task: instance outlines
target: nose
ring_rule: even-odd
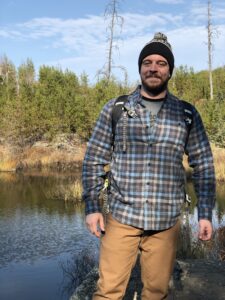
[[[157,72],[158,71],[158,67],[156,63],[154,62],[153,61],[150,65],[149,70],[151,72]]]

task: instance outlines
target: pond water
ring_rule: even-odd
[[[79,253],[86,247],[91,250],[96,251],[96,239],[89,234],[85,228],[83,208],[54,197],[50,197],[48,192],[56,190],[62,185],[67,185],[74,180],[73,176],[32,176],[12,175],[13,174],[0,177],[0,300],[7,300],[15,299],[20,300],[37,300],[44,299],[48,300],[69,299],[69,292],[63,288],[66,285],[65,278],[61,265],[70,259],[74,254]]]
[[[3,300],[38,300],[42,299],[51,300],[64,300],[69,299],[71,292],[67,287],[70,280],[65,274],[65,268],[63,268],[67,263],[87,249],[91,254],[96,255],[98,247],[98,240],[88,233],[84,223],[84,209],[82,204],[76,205],[68,201],[63,201],[63,193],[69,190],[71,184],[76,180],[80,180],[80,174],[69,175],[55,174],[42,175],[38,174],[27,175],[11,174],[0,174],[0,299]],[[218,190],[218,201],[214,214],[213,221],[216,227],[225,225],[225,191],[222,185]],[[196,222],[195,218],[196,211],[193,206],[190,213],[190,222]],[[191,185],[188,190],[193,194]]]

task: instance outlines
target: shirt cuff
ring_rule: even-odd
[[[199,207],[198,210],[198,220],[202,219],[206,219],[212,222],[212,207]]]
[[[85,215],[91,214],[94,213],[101,213],[101,208],[98,202],[100,201],[97,200],[93,201],[89,200],[90,201],[86,202],[85,207]]]

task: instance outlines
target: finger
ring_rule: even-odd
[[[101,216],[99,222],[100,230],[104,232],[105,231],[105,227],[104,220],[103,216]]]
[[[199,231],[199,238],[200,240],[204,240],[204,229],[205,231],[204,227],[200,226]]]
[[[100,232],[98,231],[97,224],[96,223],[92,223],[90,226],[89,231],[94,235],[99,238],[100,236]]]
[[[101,234],[97,228],[96,226],[92,232],[94,236],[95,235],[98,239],[99,238]]]
[[[201,240],[206,241],[211,239],[212,232],[213,231],[209,229],[211,228],[205,227],[201,228],[200,227],[199,238]]]
[[[199,233],[199,238],[200,240],[204,240],[205,238],[205,228],[201,227],[200,226]]]

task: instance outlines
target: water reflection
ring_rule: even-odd
[[[204,258],[211,259],[222,260],[223,255],[225,248],[224,240],[221,239],[221,237],[225,232],[225,190],[223,185],[217,184],[217,197],[215,205],[215,209],[213,210],[212,221],[214,230],[213,235],[211,241],[203,242],[198,239],[198,217],[196,205],[197,201],[193,186],[190,181],[187,185],[187,191],[191,198],[191,205],[188,207],[184,207],[182,218],[182,230],[180,236],[177,256],[182,259],[185,258]]]
[[[0,299],[9,300],[17,299],[20,300],[27,300],[52,299],[57,300],[68,299],[69,295],[62,292],[63,271],[60,266],[61,262],[66,262],[71,257],[83,249],[84,245],[90,249],[96,249],[97,240],[87,233],[84,222],[84,208],[82,204],[76,205],[70,201],[65,202],[63,199],[47,197],[49,190],[54,190],[60,185],[67,186],[77,179],[76,175],[63,176],[59,174],[45,176],[29,175],[25,176],[16,174],[1,174],[0,183]]]
[[[48,192],[57,190],[60,185],[65,188],[71,184],[76,180],[77,176],[63,176],[58,175],[46,176],[22,175],[14,174],[14,176],[11,175],[9,180],[8,176],[0,178],[0,194],[1,198],[0,207],[0,214],[4,215],[13,211],[16,209],[20,208],[24,209],[37,210],[41,212],[44,210],[46,213],[51,214],[59,213],[60,214],[73,214],[74,211],[71,206],[66,209],[67,207],[63,201],[53,201],[56,200],[63,200],[63,199],[51,197],[51,193]],[[3,199],[7,199],[7,201],[3,201]]]
[[[17,180],[11,181],[0,181],[0,194],[1,192],[0,209],[0,266],[12,261],[29,260],[34,260],[40,257],[56,255],[66,251],[67,252],[73,251],[75,247],[78,249],[82,249],[84,231],[83,212],[83,207],[79,205],[79,209],[71,203],[66,203],[63,201],[51,199],[47,199],[45,195],[45,191],[54,185],[58,184],[60,178],[50,177],[17,176]],[[65,181],[65,177],[61,180]],[[67,177],[67,182],[70,180]]]
[[[213,212],[213,223],[214,227],[223,226],[225,226],[225,185],[222,183],[217,183],[216,191],[216,199],[215,208]],[[190,181],[187,185],[187,191],[191,198],[190,214],[189,218],[192,220],[197,220],[197,216],[196,205],[197,201],[193,186],[193,185]]]
[[[23,175],[7,173],[8,174],[0,174],[0,299],[9,300],[17,298],[19,300],[34,299],[52,299],[56,300],[68,299],[68,295],[61,296],[58,285],[63,276],[63,270],[59,267],[75,258],[85,249],[89,249],[90,253],[95,253],[98,246],[98,240],[87,232],[84,222],[84,207],[78,200],[78,206],[69,201],[64,201],[66,198],[62,195],[67,191],[72,191],[71,186],[76,180],[80,180],[80,174],[32,174]],[[193,255],[193,245],[195,246],[197,228],[196,201],[192,185],[188,184],[188,191],[192,198],[192,202],[188,216],[188,225],[187,230],[181,241],[186,247],[186,256]],[[213,220],[215,228],[225,226],[225,187],[222,185],[217,187],[217,205],[213,215]],[[34,297],[29,296],[34,292],[36,293]],[[184,256],[184,247],[182,250]]]

